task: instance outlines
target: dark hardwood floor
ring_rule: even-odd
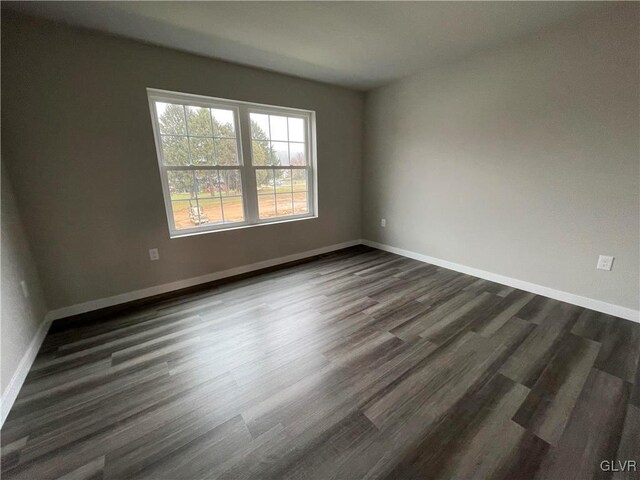
[[[54,323],[2,430],[2,478],[7,479],[189,479],[193,478],[326,479],[386,478],[391,479],[539,479],[640,478],[637,472],[602,472],[602,460],[637,460],[640,467],[640,324],[634,323],[366,247],[356,247],[309,262],[105,318]]]

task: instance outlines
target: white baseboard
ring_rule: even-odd
[[[47,312],[46,320],[51,321],[116,305],[194,286],[205,283],[278,265],[354,246],[363,242],[359,239],[319,248],[268,260],[213,273],[138,290],[114,296],[90,301],[65,307]]]
[[[42,323],[28,347],[16,369],[0,400],[0,428],[1,428],[10,410],[14,403],[36,357],[42,343],[48,331],[51,322],[46,320]]]
[[[47,313],[46,320],[51,321],[74,315],[88,312],[185,288],[302,259],[357,245],[362,244],[477,277],[594,310],[640,323],[640,311],[574,294],[471,267],[368,240],[357,240],[346,242],[238,267],[222,271],[160,285],[57,309]]]
[[[426,255],[368,240],[362,240],[362,244],[375,248],[459,272],[491,281],[497,283],[544,296],[629,320],[640,323],[640,311],[562,291],[525,281],[462,265]]]

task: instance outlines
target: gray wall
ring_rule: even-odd
[[[355,91],[204,58],[2,12],[2,149],[8,156],[7,166],[14,182],[26,228],[39,267],[48,305],[53,309],[360,238],[363,94]],[[169,240],[146,92],[148,87],[313,110],[317,111],[319,218]],[[149,262],[147,249],[158,246],[162,258],[157,262]]]
[[[363,221],[363,238],[633,309],[639,307],[639,221],[640,215],[639,182],[640,164],[638,3],[606,7],[601,15],[550,30],[490,52],[433,69],[371,92],[366,98]],[[614,255],[616,259],[612,272],[595,270],[598,254]],[[380,217],[387,217],[387,228],[380,228]]]
[[[1,230],[0,299],[1,303],[0,314],[0,336],[1,340],[0,351],[0,384],[2,395],[5,394],[7,386],[15,372],[17,367],[43,321],[46,309],[39,278],[18,212],[15,195],[3,165],[1,177],[1,207],[0,216]],[[20,284],[24,279],[30,295],[26,300],[23,295]]]

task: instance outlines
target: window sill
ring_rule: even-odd
[[[200,235],[219,233],[251,228],[288,223],[308,220],[317,219],[319,215],[304,215],[306,216],[301,216],[271,220],[266,220],[251,224],[244,224],[233,226],[199,230],[190,230],[183,233],[170,233],[170,239],[175,239]]]

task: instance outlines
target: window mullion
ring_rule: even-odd
[[[249,111],[246,106],[240,105],[238,110],[239,114],[240,134],[239,132],[242,150],[242,157],[241,174],[243,186],[243,195],[244,199],[246,220],[251,223],[257,222],[259,217],[258,212],[258,204],[256,178],[252,163],[251,152],[251,133]]]

